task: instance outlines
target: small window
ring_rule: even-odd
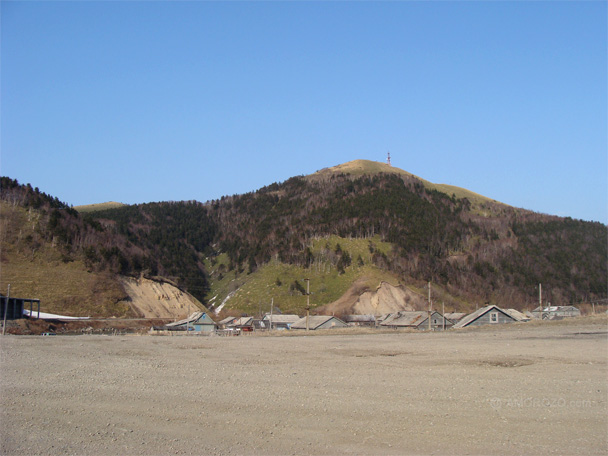
[[[493,323],[497,323],[498,321],[498,313],[496,312],[492,312],[490,315],[490,322]]]

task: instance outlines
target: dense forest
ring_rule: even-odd
[[[8,178],[2,178],[2,200],[43,211],[47,220],[47,235],[60,243],[68,256],[78,251],[85,256],[90,267],[110,270],[122,274],[141,274],[168,278],[204,302],[209,289],[209,276],[204,263],[225,254],[229,259],[226,271],[236,275],[249,274],[273,260],[306,268],[321,260],[310,248],[311,240],[331,236],[362,239],[377,237],[393,245],[389,253],[373,253],[373,262],[378,267],[392,272],[404,280],[432,280],[453,295],[485,302],[506,302],[516,307],[518,302],[533,296],[538,283],[551,292],[550,300],[558,305],[606,296],[608,229],[603,224],[537,214],[488,201],[483,206],[430,188],[414,177],[387,173],[355,176],[341,172],[322,176],[294,177],[282,183],[275,183],[248,194],[228,196],[211,202],[165,202],[127,206],[81,215],[68,206],[28,185],[23,186]],[[331,257],[341,271],[357,261],[346,252],[333,251]]]
[[[193,202],[172,202],[152,203],[106,210],[93,213],[84,217],[92,223],[99,223],[108,231],[116,233],[127,240],[129,245],[135,246],[146,254],[130,256],[125,273],[143,273],[149,276],[161,276],[184,288],[203,302],[209,287],[207,275],[203,263],[204,256],[210,254],[210,246],[216,235],[217,230],[215,222],[210,218],[208,208],[200,203]]]

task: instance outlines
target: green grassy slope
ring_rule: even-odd
[[[359,279],[362,289],[374,289],[384,280],[398,285],[399,280],[392,274],[373,265],[370,242],[374,251],[387,254],[391,247],[390,244],[377,239],[346,239],[335,236],[311,240],[310,249],[315,255],[326,252],[326,261],[317,261],[309,268],[286,264],[273,260],[250,274],[244,272],[237,274],[233,271],[227,273],[228,260],[225,255],[218,257],[214,265],[208,264],[211,275],[211,304],[218,306],[230,293],[234,293],[224,307],[224,311],[235,310],[252,315],[269,311],[271,300],[274,299],[274,305],[284,313],[304,314],[307,301],[306,295],[295,287],[296,280],[304,290],[307,285],[305,279],[310,279],[310,305],[312,309],[322,306],[337,300]],[[342,274],[330,259],[339,243],[342,251],[348,252],[352,259],[351,265],[345,268]]]
[[[85,205],[75,206],[74,209],[81,213],[88,213],[106,210],[109,209],[119,208],[127,205],[117,202],[106,202],[104,203],[100,203]]]
[[[38,212],[0,202],[0,211],[2,215],[2,224],[0,228],[0,293],[7,294],[9,283],[11,287],[10,296],[41,300],[41,311],[73,316],[83,316],[126,317],[135,316],[126,302],[127,296],[122,287],[112,275],[101,272],[89,272],[80,256],[76,254],[67,254],[52,244],[41,239],[38,232],[41,228]]]

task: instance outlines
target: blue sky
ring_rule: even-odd
[[[608,223],[607,90],[607,7],[604,1],[556,2],[21,2],[1,1],[1,173],[37,187],[72,205],[117,201],[129,204],[173,200],[207,200],[244,192],[355,159],[385,161],[390,150],[393,165],[433,182],[461,186],[511,205],[540,212]]]

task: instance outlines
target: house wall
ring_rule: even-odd
[[[444,321],[444,317],[438,314],[433,314],[431,317],[431,330],[443,330]],[[428,330],[428,317],[416,328],[419,330]],[[448,329],[454,324],[449,321],[446,318],[445,323],[445,328]]]
[[[541,311],[537,308],[530,313],[538,318],[549,319],[560,319],[566,317],[577,317],[581,315],[579,308],[571,308],[559,309],[551,311],[547,310],[548,311]]]
[[[573,317],[580,316],[580,311],[578,310],[569,309],[567,310],[558,310],[553,312],[549,312],[549,314],[554,316],[561,317]]]
[[[273,321],[272,327],[273,325],[273,329],[289,329],[292,323],[283,322],[279,323],[274,323]]]
[[[194,323],[193,327],[195,331],[204,332],[210,332],[215,330],[215,326],[214,324],[206,323]]]
[[[207,332],[214,331],[216,327],[215,322],[205,313],[190,325],[195,331],[202,332]]]

